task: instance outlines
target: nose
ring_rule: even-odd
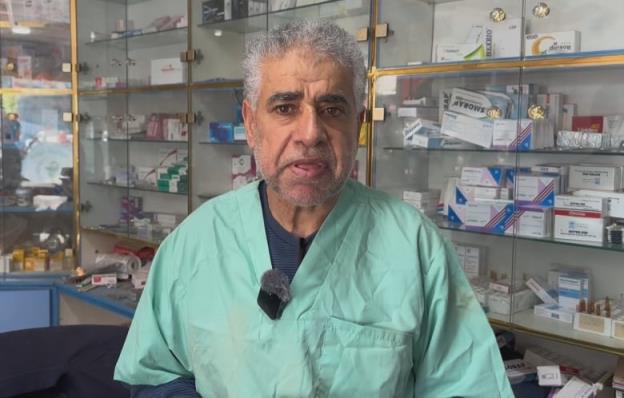
[[[314,147],[327,140],[327,138],[325,129],[320,116],[315,108],[310,106],[306,106],[301,113],[295,136],[296,141],[307,147]]]

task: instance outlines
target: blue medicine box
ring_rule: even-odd
[[[230,122],[210,122],[209,125],[209,142],[218,144],[223,143],[234,143],[234,124]]]

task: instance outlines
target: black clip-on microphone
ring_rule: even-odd
[[[272,269],[265,272],[261,278],[261,287],[258,295],[257,302],[260,307],[267,315],[270,319],[275,320],[280,318],[284,309],[290,300],[291,298],[289,288],[289,280],[288,276],[278,269]]]

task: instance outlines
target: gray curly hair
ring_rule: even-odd
[[[261,74],[260,67],[265,58],[284,54],[293,48],[302,47],[315,53],[329,57],[342,66],[352,71],[354,95],[358,111],[364,108],[366,71],[364,58],[354,38],[343,29],[335,24],[320,20],[299,19],[276,27],[250,41],[246,49],[246,56],[243,62],[245,96],[255,109],[258,99]]]

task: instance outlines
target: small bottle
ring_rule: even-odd
[[[75,265],[74,262],[73,250],[70,248],[66,248],[64,254],[63,264],[63,268],[65,271],[69,271],[73,270]]]

